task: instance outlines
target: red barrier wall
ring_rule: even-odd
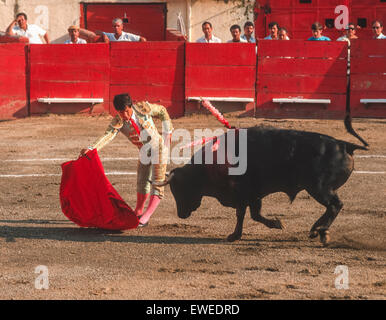
[[[186,43],[186,50],[185,89],[185,97],[194,97],[198,96],[215,97],[226,97],[255,98],[256,62],[256,48],[254,44],[238,43],[209,44],[195,43]]]
[[[21,43],[16,43],[14,44],[0,44],[0,119],[9,119],[29,116],[28,115],[27,92],[26,73],[27,69],[26,64],[25,44]]]
[[[352,116],[363,117],[386,117],[386,103],[368,104],[364,104],[360,102],[360,99],[386,99],[386,40],[359,40],[352,42],[351,51],[351,96],[350,96],[352,112]]]
[[[17,36],[0,35],[0,43],[22,43],[27,44],[29,43],[29,39],[27,37]]]
[[[108,111],[109,93],[109,44],[99,43],[97,44],[78,45],[66,44],[30,45],[29,55],[30,73],[30,110],[31,114],[40,114],[49,112],[56,113],[99,112]],[[103,98],[105,103],[93,105],[90,103],[73,103],[69,104],[61,103],[54,103],[50,104],[37,102],[37,98]]]
[[[374,35],[372,29],[372,22],[375,20],[380,20],[384,22],[386,19],[386,4],[384,0],[360,0],[362,1],[354,0],[350,0],[350,21],[353,21],[355,23],[359,23],[361,19],[367,25],[357,30],[357,34],[359,39],[366,40],[371,39]]]
[[[135,101],[146,100],[153,103],[158,103],[164,105],[167,109],[171,117],[178,117],[184,115],[184,50],[185,44],[182,42],[147,42],[143,43],[131,42],[116,42],[110,43],[111,49],[110,57],[111,61],[110,96],[110,113],[115,113],[112,103],[114,96],[117,94],[128,92]]]
[[[295,40],[289,41],[280,41],[264,40],[259,42],[258,48],[257,106],[256,111],[256,116],[324,118],[342,117],[345,111],[347,80],[347,42],[326,42]],[[294,98],[296,97],[307,99],[331,99],[331,104],[327,105],[319,104],[280,104],[271,102],[273,98]]]
[[[88,3],[84,1],[80,3],[81,13],[81,27],[92,31],[101,30],[108,32],[113,32],[112,24],[112,20],[118,17],[123,20],[124,31],[145,37],[149,41],[158,41],[165,40],[166,20],[166,16],[167,12],[166,7],[167,4],[159,1],[155,1],[152,3],[109,3],[110,1],[105,1],[101,3]]]
[[[179,31],[175,29],[169,28],[167,29],[166,30],[166,41],[186,41],[186,37]]]
[[[298,0],[260,0],[255,2],[255,32],[257,37],[262,39],[269,34],[268,26],[270,22],[278,22],[280,26],[284,26],[288,31],[291,39],[301,39],[305,40],[312,36],[311,30],[311,26],[314,22],[318,21],[327,28],[322,33],[334,40],[341,36],[342,31],[337,30],[334,26],[335,19],[339,17],[340,13],[335,14],[335,8],[340,5],[344,5],[348,7],[349,11],[349,21],[362,27],[356,31],[360,39],[371,39],[373,35],[371,23],[376,19],[386,21],[386,2],[383,0],[311,0],[307,2]]]
[[[255,44],[204,44],[177,42],[120,43],[76,45],[52,44],[48,45],[0,44],[0,119],[7,119],[35,114],[47,113],[106,112],[114,113],[112,101],[115,94],[128,92],[137,100],[144,100],[165,105],[172,117],[182,116],[185,111],[185,98],[195,96],[254,98],[257,91],[257,116],[272,117],[341,118],[345,114],[346,89],[347,42],[278,41],[259,41],[257,69]],[[385,52],[386,40],[354,41],[352,45],[351,104],[354,117],[386,117],[385,105],[365,105],[360,103],[360,99],[386,98],[386,65]],[[92,109],[90,103],[52,104],[38,103],[37,98],[103,98],[105,103],[95,105]],[[331,104],[327,106],[319,104],[273,104],[272,98],[300,97],[308,99],[331,99]]]

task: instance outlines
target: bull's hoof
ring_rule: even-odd
[[[282,223],[279,219],[275,219],[277,220],[273,220],[272,223],[272,228],[279,229],[284,229],[284,225]]]
[[[327,246],[328,245],[330,241],[330,237],[329,232],[328,230],[320,230],[319,232],[320,238],[321,243],[322,241],[323,246]]]
[[[318,231],[314,230],[312,230],[311,232],[310,230],[309,237],[310,238],[312,239],[315,238],[319,235]]]
[[[237,240],[240,240],[241,238],[241,234],[233,234],[235,233],[231,234],[227,237],[227,241],[229,242],[233,242]]]

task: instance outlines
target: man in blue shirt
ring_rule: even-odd
[[[276,40],[280,39],[278,37],[279,24],[276,22],[271,22],[268,27],[270,31],[270,35],[264,38],[266,40]]]
[[[312,28],[313,37],[312,37],[307,40],[314,41],[331,41],[331,39],[327,37],[322,35],[323,30],[323,26],[318,22],[316,22],[312,25],[311,30]]]
[[[247,21],[244,25],[244,35],[240,37],[250,43],[256,43],[256,40],[252,35],[254,31],[254,25],[251,21]]]

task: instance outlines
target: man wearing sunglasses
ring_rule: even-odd
[[[386,36],[382,33],[383,31],[383,23],[381,21],[377,20],[373,22],[372,27],[374,34],[374,39],[386,39]]]
[[[336,40],[339,41],[350,41],[354,39],[358,39],[358,37],[356,35],[356,28],[354,24],[355,23],[349,23],[345,28],[345,34]]]

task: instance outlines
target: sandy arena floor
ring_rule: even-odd
[[[243,239],[232,243],[225,242],[227,235],[233,232],[236,219],[234,209],[222,207],[214,198],[204,198],[202,205],[189,219],[182,220],[177,217],[175,203],[169,188],[166,188],[166,196],[153,216],[148,227],[120,232],[109,232],[92,229],[82,229],[70,221],[62,214],[59,199],[61,172],[60,164],[76,158],[81,148],[87,146],[103,133],[109,122],[110,116],[50,116],[0,122],[0,299],[386,299],[386,120],[355,119],[353,125],[357,132],[370,143],[370,151],[356,151],[355,170],[349,180],[338,192],[345,206],[331,227],[331,245],[324,249],[318,239],[310,240],[307,235],[312,225],[324,212],[324,208],[302,191],[292,205],[284,194],[275,194],[263,199],[263,214],[268,217],[279,217],[285,226],[284,230],[271,230],[251,219],[248,212],[245,219]],[[119,171],[127,174],[107,175],[113,185],[130,206],[135,207],[136,196],[135,181],[136,160],[116,159],[138,156],[135,147],[129,143],[123,135],[119,136],[99,154],[107,172]],[[343,121],[323,120],[275,120],[232,117],[228,121],[237,126],[267,125],[282,128],[316,131],[361,144],[344,130]],[[220,128],[219,123],[211,116],[195,115],[173,120],[175,128]],[[334,270],[339,265],[347,265],[349,273],[349,289],[336,289]],[[35,268],[40,265],[47,266],[49,274],[49,289],[35,289]]]

